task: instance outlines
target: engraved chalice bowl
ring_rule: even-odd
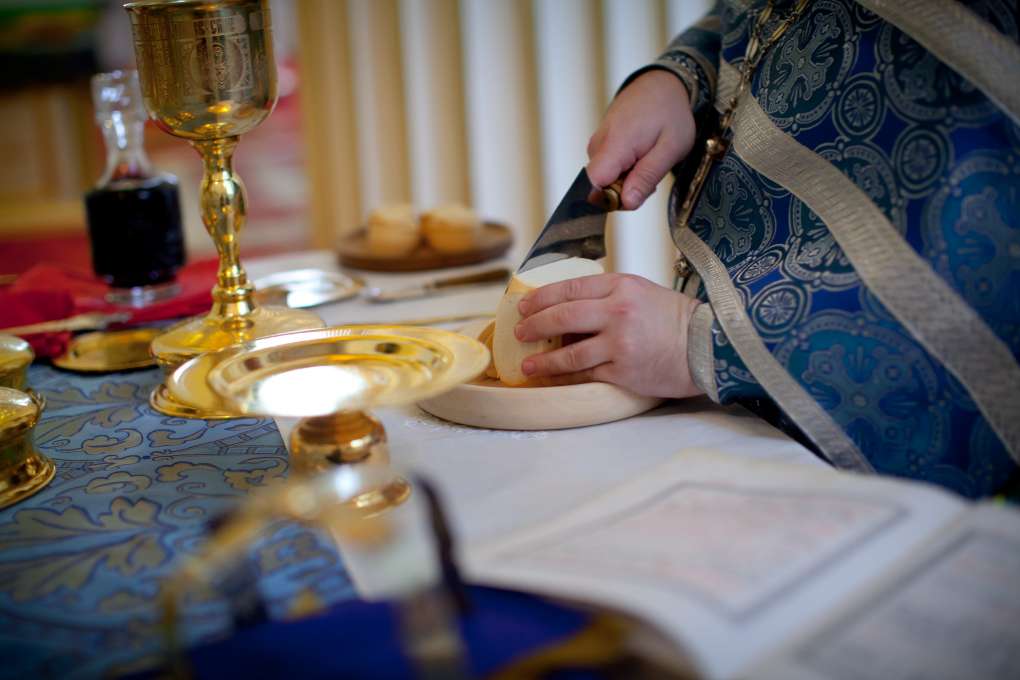
[[[167,373],[196,355],[265,336],[323,326],[321,321],[313,312],[259,305],[239,257],[238,238],[246,219],[246,191],[231,163],[240,136],[258,127],[272,111],[278,95],[268,0],[142,0],[124,5],[131,19],[139,75],[146,109],[159,128],[190,143],[200,154],[204,167],[201,189],[202,220],[220,255],[217,281],[212,291],[213,306],[206,315],[181,322],[153,340],[150,350]],[[168,415],[205,418],[232,417],[230,413],[204,410],[175,400],[166,389],[165,382],[154,390],[149,402],[158,411]]]

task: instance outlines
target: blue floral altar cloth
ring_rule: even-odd
[[[88,378],[37,365],[30,370],[29,384],[45,396],[48,404],[36,431],[36,447],[56,462],[56,477],[46,489],[17,505],[0,511],[0,659],[0,678],[88,678],[129,672],[153,662],[162,648],[157,602],[162,579],[174,570],[179,557],[196,549],[210,521],[250,491],[287,475],[289,459],[274,422],[260,418],[208,421],[165,417],[150,410],[146,398],[161,376],[156,370]],[[309,529],[282,524],[253,547],[250,560],[271,615],[281,614],[308,598],[325,605],[355,596],[338,555],[327,538]],[[196,598],[185,606],[187,642],[207,639],[228,630],[232,622],[224,600]]]

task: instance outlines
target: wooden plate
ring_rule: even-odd
[[[567,386],[528,388],[509,388],[490,378],[459,386],[439,396],[421,401],[418,405],[427,412],[442,419],[461,424],[490,429],[515,430],[543,430],[562,429],[595,425],[624,419],[647,411],[661,403],[661,399],[635,395],[614,385],[594,382]]]
[[[482,227],[476,248],[467,252],[450,254],[437,252],[424,243],[408,255],[397,257],[384,257],[370,252],[367,243],[367,234],[364,228],[341,240],[338,250],[340,264],[347,267],[372,271],[395,272],[418,271],[471,265],[498,258],[507,252],[513,242],[512,230],[506,225],[494,222],[485,222]]]
[[[419,407],[437,417],[460,424],[491,429],[520,430],[540,430],[563,429],[600,424],[624,419],[642,413],[659,405],[664,400],[657,398],[641,397],[614,385],[596,382],[565,386],[528,388],[510,388],[484,376],[470,383],[463,384],[437,396],[419,402]],[[464,326],[461,333],[475,339],[490,320],[480,320]]]

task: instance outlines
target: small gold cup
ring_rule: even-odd
[[[27,342],[16,336],[0,334],[0,387],[6,387],[21,390],[25,389],[27,382],[27,369],[34,359],[34,353]]]
[[[54,478],[55,466],[48,458],[34,449],[32,435],[41,413],[42,406],[40,398],[15,389],[0,386],[0,508],[5,508],[30,496],[45,487]]]
[[[277,100],[277,85],[268,0],[142,0],[124,5],[131,18],[138,69],[145,106],[158,128],[188,141],[202,156],[204,171],[201,187],[202,221],[215,244],[220,258],[217,282],[212,291],[213,305],[209,313],[174,326],[154,340],[150,350],[167,373],[198,354],[274,334],[323,327],[319,317],[307,311],[256,305],[253,288],[239,259],[238,237],[246,218],[246,196],[243,183],[233,169],[232,158],[239,136],[256,128],[271,112]],[[162,384],[154,391],[149,403],[158,411],[168,415],[205,418],[232,417],[229,413],[202,411],[174,400]]]

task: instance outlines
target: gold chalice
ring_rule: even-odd
[[[142,0],[124,5],[131,18],[138,69],[145,106],[156,124],[166,132],[189,141],[202,157],[204,168],[201,190],[202,220],[220,255],[218,277],[212,292],[213,306],[209,313],[174,326],[153,341],[150,350],[167,373],[198,354],[269,335],[323,326],[321,320],[311,312],[256,305],[253,288],[239,259],[238,237],[246,219],[245,187],[232,167],[232,156],[240,135],[253,130],[270,114],[277,100],[276,77],[268,0]],[[230,417],[229,413],[203,410],[171,399],[164,383],[154,391],[149,401],[155,409],[168,415],[205,418]]]
[[[386,435],[381,423],[366,412],[369,408],[413,403],[438,395],[483,373],[489,362],[489,351],[474,338],[448,331],[407,326],[353,325],[302,331],[261,338],[192,358],[176,369],[167,379],[167,389],[173,398],[200,410],[234,414],[301,418],[290,435],[290,455],[294,473],[308,475],[350,465],[388,466],[389,456]],[[351,490],[344,501],[366,514],[375,513],[401,503],[411,491],[407,482],[395,475],[381,483]]]

